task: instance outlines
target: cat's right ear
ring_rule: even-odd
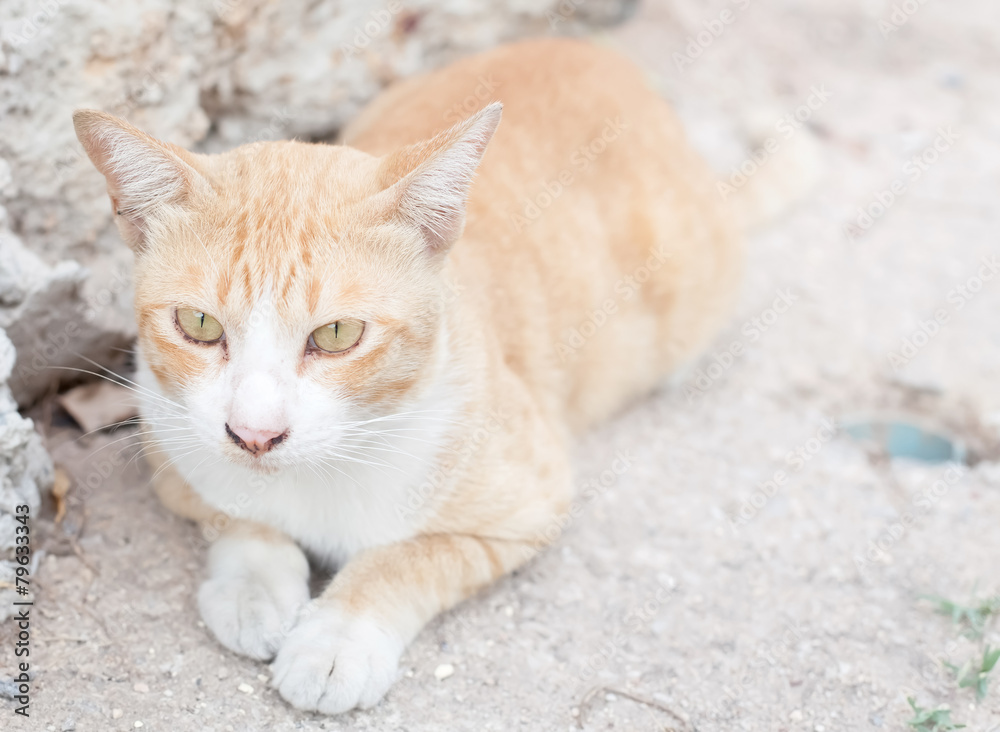
[[[211,188],[204,177],[192,167],[192,156],[185,151],[151,137],[123,120],[112,115],[94,110],[78,110],[72,115],[76,134],[93,164],[105,177],[113,211],[122,237],[134,251],[141,251],[147,243],[148,233],[165,207],[180,205],[197,189]]]

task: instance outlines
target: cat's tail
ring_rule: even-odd
[[[739,229],[748,233],[767,225],[788,211],[812,192],[823,178],[824,168],[821,144],[807,127],[789,128],[788,136],[776,135],[773,125],[767,137],[748,133],[749,147],[747,157],[717,181],[717,188],[730,209]]]

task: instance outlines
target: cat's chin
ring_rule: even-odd
[[[255,457],[247,455],[238,454],[226,456],[232,463],[256,473],[264,475],[273,475],[278,473],[289,466],[279,461],[269,457]]]

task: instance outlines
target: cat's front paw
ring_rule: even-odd
[[[273,659],[284,639],[294,626],[299,609],[309,600],[306,583],[288,583],[283,588],[265,585],[258,577],[242,577],[217,577],[206,580],[198,592],[198,604],[203,620],[221,644],[235,652],[259,660]]]
[[[313,606],[303,611],[303,618],[285,640],[271,666],[273,677],[271,683],[288,702],[299,709],[337,715],[356,707],[367,708],[375,705],[385,694],[396,679],[399,659],[405,646],[403,642],[370,620],[363,618],[351,618],[334,609]]]
[[[308,579],[309,573],[308,564],[300,549],[293,544],[237,537],[222,537],[212,546],[209,553],[210,576],[202,585],[198,594],[198,604],[203,620],[222,645],[238,653],[260,660],[270,660],[274,657],[284,639],[294,626],[300,609],[309,601]]]

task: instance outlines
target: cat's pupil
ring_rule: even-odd
[[[205,317],[205,313],[197,313],[197,315],[200,319],[200,328],[204,328]]]

